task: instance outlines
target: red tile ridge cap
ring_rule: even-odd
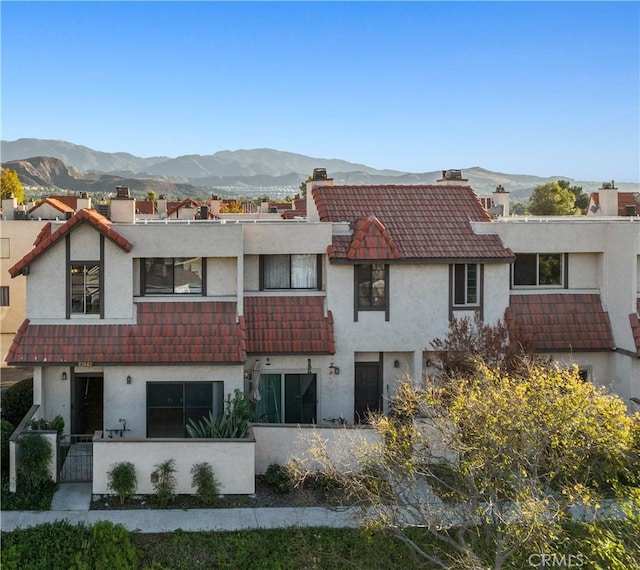
[[[73,208],[61,201],[55,198],[48,197],[37,204],[30,209],[28,213],[32,213],[35,210],[44,205],[47,204],[64,213],[72,212],[76,211]]]

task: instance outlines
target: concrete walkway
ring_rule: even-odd
[[[91,525],[103,520],[122,525],[129,530],[145,533],[168,532],[177,530],[190,531],[233,531],[251,529],[306,527],[356,528],[360,526],[361,512],[357,507],[348,508],[300,507],[214,509],[196,509],[100,510],[90,511],[91,491],[91,483],[64,483],[59,485],[52,499],[51,511],[5,511],[1,513],[0,524],[1,531],[9,531],[55,521],[66,520],[73,524],[83,523],[87,525]]]

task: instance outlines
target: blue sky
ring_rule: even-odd
[[[589,180],[640,181],[640,4],[636,2],[227,2],[1,2],[2,31],[2,140],[26,137],[61,139],[107,152],[126,151],[140,156],[210,154],[222,150],[270,148],[324,158],[339,158],[376,167],[416,172],[476,166],[498,171]]]

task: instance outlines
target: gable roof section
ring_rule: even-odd
[[[244,308],[248,343],[247,352],[253,354],[335,354],[335,348],[333,330],[333,318],[331,312],[324,314],[324,297],[316,296],[292,296],[288,297],[244,297]]]
[[[89,224],[119,247],[125,251],[130,251],[133,245],[116,231],[111,228],[111,222],[106,218],[94,210],[84,209],[78,212],[54,232],[49,228],[49,235],[45,238],[43,232],[39,234],[34,248],[12,267],[9,270],[11,277],[15,277],[22,273],[23,269],[45,252],[50,247],[72,231],[76,227],[84,223]]]
[[[473,261],[489,260],[509,262],[514,259],[513,253],[505,247],[498,235],[477,235],[471,227],[471,221],[486,222],[492,221],[472,188],[468,186],[420,185],[386,185],[382,186],[322,186],[314,188],[312,192],[321,221],[334,222],[348,221],[356,234],[362,221],[374,216],[384,229],[385,242],[395,244],[384,249],[385,259],[432,261],[468,260]],[[352,239],[347,236],[334,236],[333,242],[328,251],[331,261],[348,261],[353,253],[352,248]],[[373,245],[371,250],[363,249],[362,254],[371,261],[378,245]]]
[[[629,315],[631,329],[636,349],[636,356],[640,359],[640,298],[637,301],[637,312]]]
[[[48,205],[59,211],[64,214],[68,213],[72,213],[76,210],[64,202],[56,198],[48,197],[30,209],[28,213],[32,213],[36,210],[45,205]]]
[[[246,361],[246,336],[244,320],[236,318],[236,303],[228,302],[154,302],[137,304],[137,324],[131,325],[73,324],[51,325],[35,325],[25,320],[16,335],[6,359],[8,363],[18,365],[74,364],[80,362],[91,362],[95,365],[134,364],[144,365],[163,364],[236,364]]]
[[[50,236],[52,232],[52,226],[51,222],[47,222],[42,228],[36,237],[33,244],[34,247],[38,246],[39,244]]]
[[[610,350],[614,349],[614,344],[609,314],[603,309],[599,294],[551,294],[521,295],[512,295],[506,313],[506,323],[511,328],[516,327],[524,339],[531,342],[534,350],[540,352],[589,351]]]
[[[205,203],[198,201],[191,198],[185,198],[181,201],[177,202],[167,202],[167,214],[170,215],[174,213],[178,210],[184,207],[190,207],[197,208]]]
[[[400,259],[401,255],[393,239],[386,230],[385,226],[374,216],[372,215],[366,218],[360,218],[356,223],[353,237],[346,255],[348,259],[357,260],[369,260]]]

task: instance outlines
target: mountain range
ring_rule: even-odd
[[[129,186],[135,196],[145,195],[150,189],[171,197],[203,197],[212,192],[227,195],[246,195],[270,193],[275,196],[295,193],[302,182],[318,167],[324,167],[337,184],[432,184],[443,175],[441,171],[414,173],[391,170],[381,170],[343,160],[318,158],[270,149],[223,151],[210,155],[186,155],[173,158],[164,156],[140,157],[125,152],[107,153],[65,141],[23,138],[13,141],[1,141],[0,151],[3,166],[16,170],[24,186],[34,188],[112,193],[116,186]],[[578,181],[566,176],[542,177],[531,175],[498,173],[475,166],[461,169],[479,195],[489,195],[500,183],[515,199],[527,197],[537,185],[562,178],[582,186],[585,192],[596,190],[603,181]],[[640,184],[618,183],[619,189],[629,191],[640,191]],[[459,166],[444,164],[444,168]]]

